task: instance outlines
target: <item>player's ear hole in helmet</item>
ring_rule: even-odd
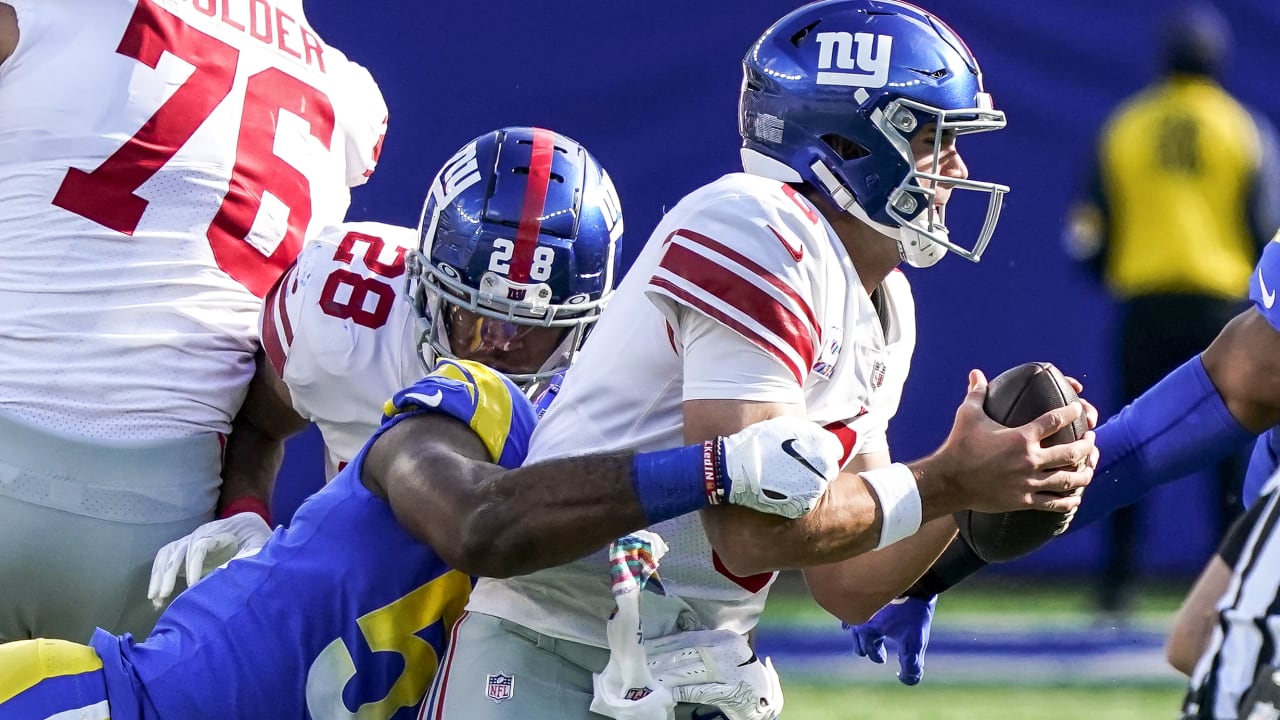
[[[896,241],[902,260],[918,268],[935,264],[948,250],[976,262],[982,255],[996,225],[1008,187],[943,172],[943,159],[956,135],[997,130],[1006,125],[1004,113],[996,110],[984,88],[978,63],[963,41],[940,19],[910,4],[889,0],[826,0],[805,5],[780,19],[750,47],[744,59],[739,114],[743,167],[747,172],[790,183],[810,185],[834,205]],[[988,202],[972,239],[954,237],[946,222],[944,203],[955,189],[985,193]],[[932,158],[912,144],[927,128],[933,131]]]
[[[608,174],[577,141],[543,128],[511,127],[487,133],[465,145],[441,169],[428,191],[419,225],[419,248],[410,254],[407,293],[419,323],[419,355],[428,369],[436,357],[471,359],[491,365],[524,387],[549,378],[569,365],[611,295],[620,270],[618,243],[623,227],[620,203]]]

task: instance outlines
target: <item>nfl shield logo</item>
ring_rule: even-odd
[[[873,366],[871,374],[871,386],[872,390],[878,389],[884,382],[887,366],[885,362],[877,360]]]
[[[624,694],[624,699],[631,701],[639,701],[652,694],[653,691],[647,687],[641,688],[629,688]]]
[[[486,696],[491,700],[495,702],[501,702],[512,698],[514,693],[514,677],[504,674],[491,674],[487,676]]]

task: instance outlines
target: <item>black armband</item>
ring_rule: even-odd
[[[931,568],[901,595],[926,600],[956,585],[988,564],[962,539],[957,536],[943,552]]]

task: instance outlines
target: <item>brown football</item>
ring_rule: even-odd
[[[960,534],[981,558],[989,562],[1005,562],[1024,556],[1067,529],[1071,516],[1037,509],[1003,513],[988,513],[966,510],[954,514]],[[983,407],[989,417],[1007,427],[1016,427],[1031,421],[1048,411],[1063,407],[1077,399],[1078,395],[1060,371],[1050,363],[1030,362],[1007,370],[990,381]],[[1065,428],[1044,439],[1041,445],[1048,446],[1066,443],[1083,437],[1088,428],[1086,420],[1082,417]]]

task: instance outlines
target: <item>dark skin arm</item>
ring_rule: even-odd
[[[272,490],[283,459],[285,439],[305,428],[307,422],[294,412],[285,385],[272,369],[264,353],[260,350],[256,359],[256,369],[245,400],[233,421],[225,449],[219,503],[219,511],[235,500],[247,497],[256,498],[269,506]]]
[[[1233,416],[1250,432],[1260,433],[1280,422],[1280,334],[1253,306],[1231,320],[1201,356],[1207,373]]]
[[[14,51],[19,40],[19,32],[15,10],[7,3],[0,3],[0,63],[4,62]]]
[[[424,414],[403,420],[376,440],[365,460],[362,479],[367,488],[389,502],[398,521],[413,537],[435,549],[448,564],[470,575],[500,578],[523,574],[575,560],[649,524],[632,489],[632,451],[554,459],[508,471],[492,463],[479,438],[466,424],[443,414]]]

